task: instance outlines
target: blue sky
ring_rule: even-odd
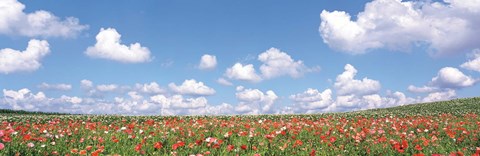
[[[0,108],[80,113],[137,114],[259,114],[282,113],[314,113],[344,111],[394,106],[412,103],[478,96],[480,72],[479,27],[480,1],[474,0],[467,2],[452,0],[443,2],[387,0],[361,1],[303,1],[299,3],[288,1],[160,1],[57,1],[7,0],[0,3],[0,59],[0,87],[3,91]],[[47,49],[34,51],[37,57],[20,56],[32,41]],[[215,58],[215,63],[206,60],[207,67],[200,67],[201,57],[206,54]],[[246,72],[246,66],[250,64],[256,72]],[[140,48],[132,50],[130,45],[138,42]],[[110,42],[116,35],[121,35],[120,41]],[[218,83],[219,78],[228,81],[229,85]],[[242,68],[232,69],[237,62]],[[263,53],[266,59],[259,59]],[[99,36],[106,42],[98,41]],[[92,82],[93,86],[82,82]]]

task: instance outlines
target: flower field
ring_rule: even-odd
[[[480,155],[480,143],[479,139],[480,129],[480,98],[470,98],[441,102],[403,106],[392,108],[343,113],[337,113],[313,115],[269,115],[247,116],[120,116],[95,115],[17,114],[10,112],[2,113],[0,117],[0,155],[126,155],[268,155]]]

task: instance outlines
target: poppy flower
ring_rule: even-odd
[[[246,150],[247,148],[247,146],[246,145],[242,145],[241,148],[242,150]]]
[[[337,140],[335,136],[334,138],[333,135],[330,139],[330,142],[333,143]]]
[[[142,146],[142,144],[139,144],[135,146],[135,151],[139,152],[141,150]]]
[[[231,151],[235,148],[234,145],[228,145],[227,147],[227,151]]]
[[[154,145],[154,147],[155,149],[159,149],[163,147],[163,144],[160,142],[156,142]]]

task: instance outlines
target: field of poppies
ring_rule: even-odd
[[[480,129],[480,98],[470,98],[441,102],[411,105],[385,109],[380,109],[354,112],[311,115],[270,115],[248,116],[127,116],[42,114],[38,113],[22,114],[11,111],[0,111],[0,155],[122,155],[126,156],[135,155],[291,155],[480,155],[480,143],[479,139]]]

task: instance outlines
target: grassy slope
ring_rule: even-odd
[[[467,113],[471,113],[480,114],[480,97],[473,97],[475,98],[470,98],[456,99],[447,101],[443,101],[427,103],[412,104],[408,105],[386,108],[373,109],[353,112],[339,113],[328,113],[322,115],[330,115],[334,114],[339,115],[348,115],[346,116],[355,115],[377,116],[392,115],[400,116],[409,115],[434,115],[444,113],[449,113],[455,115],[461,115]],[[68,115],[65,113],[38,112],[31,112],[20,110],[16,110],[0,109],[0,115],[5,115],[9,114],[22,115]]]
[[[427,103],[412,104],[408,105],[393,107],[389,108],[373,109],[355,112],[350,112],[353,114],[361,113],[362,114],[394,114],[398,116],[407,115],[434,115],[444,113],[449,113],[453,115],[462,115],[467,113],[471,113],[480,114],[480,97],[473,97],[475,98],[470,98],[456,99],[447,101],[443,101]]]

